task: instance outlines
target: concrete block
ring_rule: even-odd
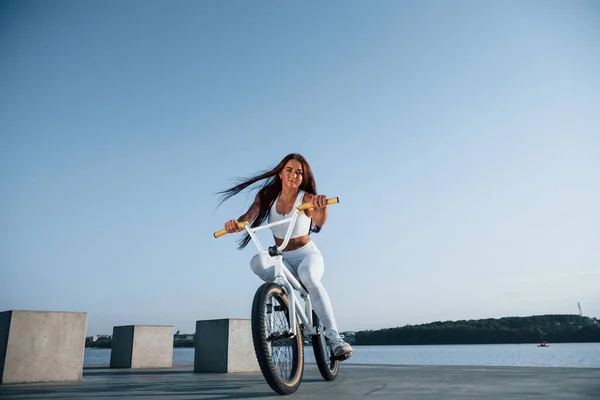
[[[110,368],[168,368],[172,367],[174,327],[172,326],[138,325],[129,325],[125,326],[117,326],[113,328],[113,333],[111,349]]]
[[[220,319],[216,320],[196,321],[196,334],[194,368],[194,372],[214,372],[221,373],[244,372],[253,372],[260,371],[253,345],[250,319]]]
[[[87,326],[87,314],[78,312],[31,311],[23,310],[12,310],[0,313],[0,383],[4,384],[81,381],[82,377],[86,330]]]

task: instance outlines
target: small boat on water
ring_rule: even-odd
[[[549,345],[545,342],[547,341],[543,341],[536,347],[549,347]]]

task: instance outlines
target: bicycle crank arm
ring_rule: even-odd
[[[278,332],[274,332],[266,339],[270,342],[285,338],[291,338],[295,336],[291,332],[287,331],[280,331]]]

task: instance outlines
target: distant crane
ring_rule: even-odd
[[[582,316],[582,312],[581,307],[579,301],[578,303],[579,315]]]

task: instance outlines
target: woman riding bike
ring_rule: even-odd
[[[237,222],[246,222],[253,227],[259,226],[266,220],[270,223],[289,217],[296,207],[304,203],[312,203],[312,208],[303,212],[299,216],[288,244],[283,251],[283,263],[294,276],[304,285],[310,296],[315,313],[325,327],[325,335],[332,345],[334,356],[348,358],[354,349],[340,337],[329,297],[321,281],[324,271],[323,256],[309,236],[310,232],[319,232],[327,219],[327,197],[316,193],[316,183],[309,164],[303,156],[295,152],[283,158],[279,164],[271,170],[250,178],[229,189],[221,192],[223,202],[257,182],[267,179],[257,194],[253,203],[245,214],[236,219],[229,220],[224,225],[224,229],[229,233],[242,231]],[[274,282],[274,266],[269,255],[256,254],[251,261],[251,268],[264,282]],[[281,246],[289,222],[271,227],[276,245]],[[250,239],[247,232],[241,239],[239,249],[245,248]]]

